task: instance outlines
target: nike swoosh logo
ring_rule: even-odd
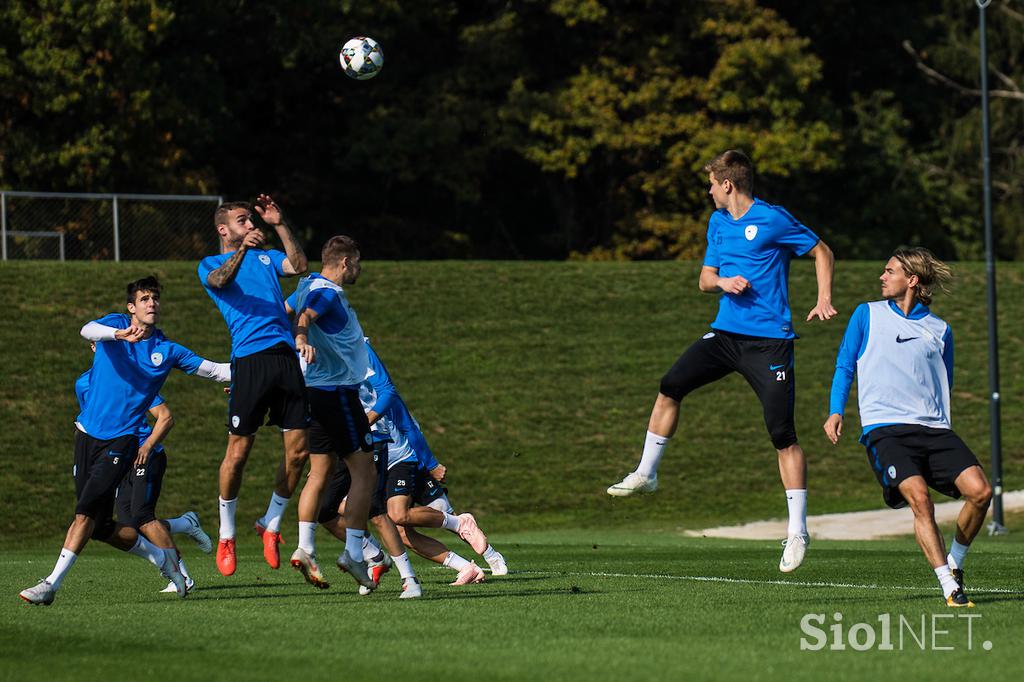
[[[919,337],[913,337],[901,338],[898,334],[897,339],[896,338],[897,343],[903,343],[916,339],[921,338]]]
[[[769,370],[774,371],[781,369],[785,366],[784,364],[781,364],[777,365],[770,365]]]

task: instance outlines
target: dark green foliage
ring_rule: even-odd
[[[977,259],[980,255],[980,163],[976,7],[968,1],[876,3],[782,0],[531,0],[509,3],[444,0],[423,3],[243,0],[209,3],[151,0],[82,3],[12,0],[0,9],[0,186],[11,189],[221,193],[238,200],[265,190],[276,193],[314,249],[340,229],[374,240],[377,255],[396,258],[693,258],[700,255],[710,203],[704,195],[703,162],[729,146],[746,148],[758,165],[757,193],[823,231],[842,257],[881,258],[896,243],[925,243],[945,258]],[[992,3],[989,13],[995,218],[999,257],[1018,258],[1024,251],[1022,149],[1024,4],[1009,0]],[[364,83],[345,79],[336,59],[343,40],[361,32],[378,38],[388,59],[380,77]],[[947,79],[926,76],[915,60]]]

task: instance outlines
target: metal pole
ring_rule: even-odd
[[[990,535],[1007,533],[1004,525],[1001,448],[1001,429],[998,342],[997,305],[991,205],[991,193],[988,69],[985,10],[992,0],[976,0],[979,10],[980,65],[982,113],[983,202],[987,284],[988,319],[989,385],[990,390],[991,474],[993,491],[992,520],[988,527]]]
[[[119,220],[118,196],[115,194],[112,199],[113,215],[113,231],[114,253],[114,258],[116,262],[120,262]]]
[[[2,241],[2,261],[8,261],[7,244],[7,224],[6,201],[6,193],[0,192],[0,241]]]
[[[65,260],[65,236],[64,232],[59,232],[59,247],[60,261],[63,263]]]

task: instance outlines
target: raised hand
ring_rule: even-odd
[[[118,330],[115,334],[116,339],[125,341],[129,343],[137,343],[143,339],[146,331],[144,328],[136,326],[133,324],[127,328]]]
[[[243,239],[242,246],[248,249],[257,248],[265,242],[266,238],[262,231],[258,229],[253,229],[247,233]]]
[[[275,227],[281,224],[283,219],[282,213],[279,206],[275,203],[270,195],[264,194],[259,194],[254,205],[255,210],[266,224]]]

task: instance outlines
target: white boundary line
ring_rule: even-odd
[[[511,571],[510,574],[527,574],[575,577],[596,577],[669,580],[739,584],[837,588],[850,589],[874,589],[904,591],[926,591],[932,589],[932,586],[917,586],[874,584],[861,584],[813,581],[766,580],[734,578],[715,576],[686,576],[659,574],[637,574],[602,572],[524,571]],[[985,593],[1024,594],[1024,588],[1014,589],[997,587],[981,588],[970,586],[969,590],[971,594]]]

